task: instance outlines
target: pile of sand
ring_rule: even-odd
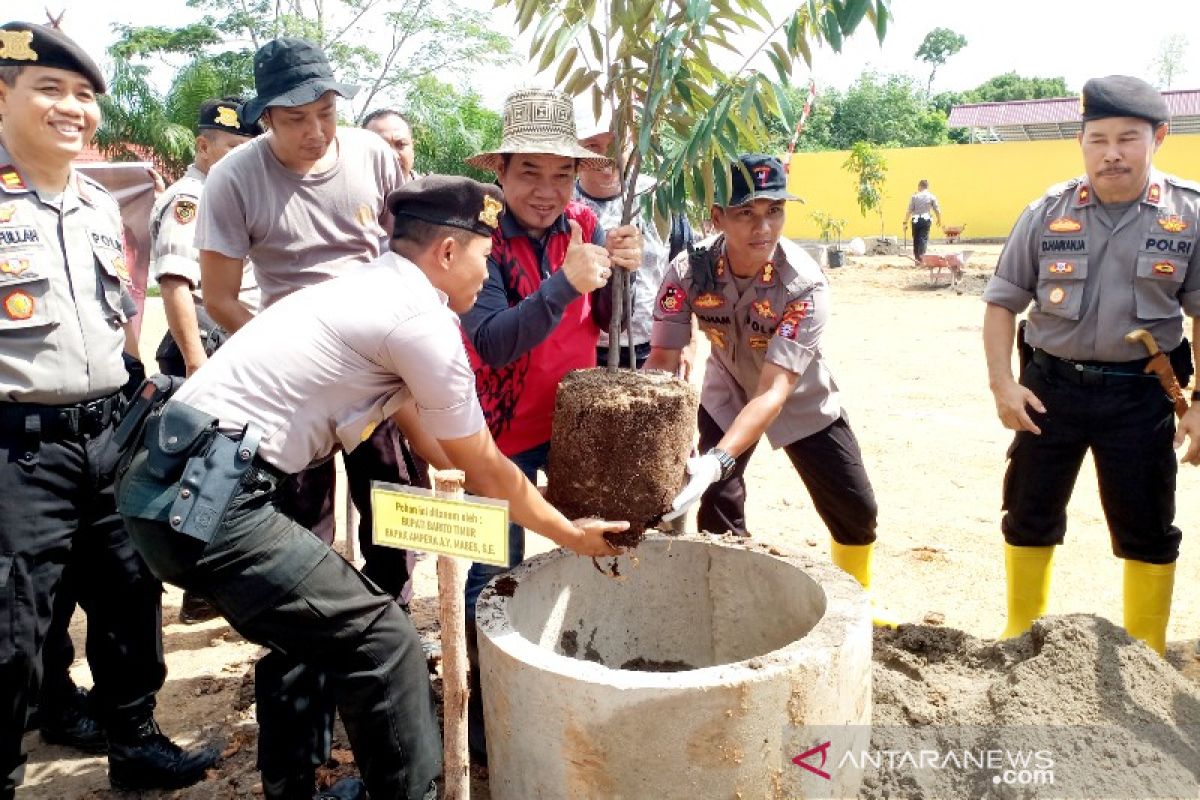
[[[897,630],[875,630],[872,751],[892,751],[890,769],[885,755],[880,768],[867,768],[862,798],[1091,797],[1132,798],[1200,796],[1200,688],[1117,625],[1092,615],[1043,618],[1023,637],[1006,642],[980,640],[954,629],[906,625]],[[957,767],[971,755],[994,751],[1004,768],[1017,768],[1009,776],[994,768]],[[912,769],[912,761],[897,762],[894,753],[911,750],[937,751],[931,762],[940,766]]]

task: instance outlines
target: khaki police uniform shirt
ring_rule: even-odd
[[[270,149],[270,134],[258,137],[232,151],[212,167],[206,180],[195,239],[197,249],[216,251],[226,257],[253,261],[264,309],[293,291],[338,275],[349,266],[370,261],[386,251],[391,226],[385,203],[388,194],[405,183],[396,154],[377,134],[361,129],[337,128],[338,160],[324,173],[301,175],[283,166]]]
[[[206,175],[193,164],[189,166],[183,178],[173,184],[157,197],[150,214],[151,252],[151,272],[155,280],[160,282],[163,275],[178,277],[188,281],[200,303],[200,284],[199,251],[195,246],[196,217]],[[255,313],[259,306],[259,295],[252,264],[247,260],[244,264],[239,300]]]
[[[830,289],[817,263],[793,242],[781,239],[772,262],[764,267],[740,296],[729,269],[716,266],[725,248],[723,235],[702,243],[716,273],[715,288],[705,292],[696,287],[687,253],[680,253],[667,271],[655,305],[652,346],[680,350],[691,340],[691,319],[694,314],[711,347],[701,394],[701,404],[726,432],[755,393],[764,366],[768,361],[800,376],[780,414],[765,432],[771,445],[777,449],[825,429],[842,415],[838,389],[820,351],[820,337],[830,313]]]
[[[120,389],[128,378],[122,357],[125,340],[122,324],[135,314],[127,292],[129,277],[123,250],[123,228],[117,202],[97,183],[72,170],[66,189],[57,197],[30,189],[0,144],[0,402],[71,404],[106,396]]]
[[[436,438],[451,439],[477,434],[486,425],[475,390],[475,378],[463,347],[457,316],[447,307],[447,300],[410,261],[390,252],[373,262],[350,270],[339,277],[292,294],[260,313],[216,352],[174,395],[182,402],[219,418],[221,429],[235,433],[252,421],[265,432],[258,452],[269,464],[293,474],[330,457],[339,448],[350,452],[410,396],[415,399],[423,427]]]
[[[908,206],[907,213],[911,218],[930,218],[931,211],[936,210],[940,213],[940,210],[936,196],[927,190],[923,190],[912,195]]]
[[[1147,357],[1143,344],[1125,342],[1124,335],[1140,327],[1149,330],[1162,350],[1169,351],[1179,345],[1183,336],[1183,315],[1200,316],[1200,266],[1197,262],[1197,238],[1200,231],[1200,185],[1152,169],[1145,192],[1113,223],[1083,176],[1056,186],[1026,208],[1012,230],[983,299],[1020,315],[1032,301],[1025,341],[1058,357],[1073,360],[1121,362]]]

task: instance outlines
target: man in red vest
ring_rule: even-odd
[[[547,464],[556,391],[560,379],[571,370],[594,367],[600,330],[607,329],[612,305],[608,285],[614,266],[632,271],[642,264],[642,240],[634,225],[621,226],[605,233],[590,208],[571,200],[578,170],[607,167],[613,162],[579,146],[570,97],[549,90],[519,90],[506,99],[501,147],[467,159],[473,166],[495,172],[508,206],[493,240],[486,281],[473,308],[461,316],[467,348],[476,376],[479,399],[498,448],[536,482],[536,472]],[[474,633],[475,602],[483,586],[504,568],[475,563],[468,573],[466,592],[468,632]],[[483,761],[483,735],[477,676],[472,697],[472,753]],[[510,530],[509,567],[517,565],[524,557],[524,529],[514,525]]]

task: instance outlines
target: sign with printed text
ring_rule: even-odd
[[[438,553],[504,567],[508,560],[508,505],[505,501],[467,496],[462,499],[447,499],[438,497],[430,490],[414,487],[375,483],[372,488],[373,528],[373,543],[381,546]]]

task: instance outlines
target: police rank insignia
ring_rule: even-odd
[[[1153,271],[1158,274],[1165,275],[1174,275],[1176,271],[1176,267],[1172,262],[1166,261],[1163,261],[1153,264]]]
[[[216,124],[236,129],[240,127],[236,109],[224,106],[218,106],[216,110],[217,114],[213,121]]]
[[[1178,215],[1170,215],[1168,216],[1162,216],[1158,218],[1157,223],[1164,231],[1171,233],[1181,233],[1189,227],[1189,223]],[[0,221],[4,221],[2,214],[2,209],[0,209]]]
[[[23,190],[27,188],[22,178],[13,166],[9,165],[0,167],[0,181],[6,189],[13,190]]]
[[[686,294],[682,287],[677,284],[670,284],[665,286],[660,296],[659,303],[659,307],[664,313],[671,314],[679,313],[683,309],[686,296]]]
[[[725,300],[723,296],[719,294],[711,292],[707,292],[696,297],[693,303],[693,307],[700,309],[715,309],[724,306]]]
[[[6,223],[11,221],[15,213],[16,207],[12,202],[8,204],[0,205],[0,223]]]
[[[1084,206],[1089,202],[1090,196],[1090,188],[1086,185],[1081,185],[1078,191],[1077,202],[1077,206]]]
[[[762,275],[760,281],[761,284],[766,285],[772,283],[774,279],[774,267],[772,262],[768,261],[762,268]]]
[[[1059,275],[1072,274],[1074,270],[1073,262],[1063,261],[1052,262],[1048,267],[1048,271],[1053,274]]]
[[[1047,226],[1048,230],[1055,233],[1067,233],[1082,231],[1083,225],[1081,221],[1067,217],[1060,217],[1050,222]]]
[[[770,337],[766,336],[752,336],[749,341],[752,349],[756,351],[763,352],[767,350],[769,345]]]
[[[726,269],[726,264],[724,256],[723,256],[718,259],[715,272],[715,276],[719,278],[724,277]]]
[[[1154,204],[1157,204],[1161,202],[1161,187],[1158,183],[1154,183],[1149,186],[1146,198],[1147,202]]]
[[[4,302],[4,309],[9,318],[13,320],[26,320],[33,316],[35,308],[34,299],[24,291],[14,291],[6,296]]]
[[[503,204],[493,197],[489,195],[484,198],[483,208],[478,217],[479,220],[492,229],[496,229],[499,224],[499,216],[503,209]]]
[[[752,303],[752,308],[757,315],[763,319],[772,320],[776,319],[777,315],[771,306],[769,298]]]
[[[724,350],[726,346],[726,335],[724,331],[716,328],[705,328],[704,332],[710,342],[713,346]]]
[[[173,208],[173,215],[175,219],[179,224],[184,225],[189,224],[195,220],[197,213],[197,205],[195,201],[186,199],[180,199],[175,202]]]
[[[1049,293],[1049,299],[1052,304],[1061,304],[1065,298],[1066,294],[1065,290],[1061,287],[1056,287]]]
[[[0,58],[18,61],[38,61],[38,55],[31,47],[33,39],[33,31],[11,31],[5,30],[0,32]]]
[[[5,259],[0,259],[0,273],[15,276],[22,274],[29,268],[31,262],[26,258],[20,258],[12,257]]]

